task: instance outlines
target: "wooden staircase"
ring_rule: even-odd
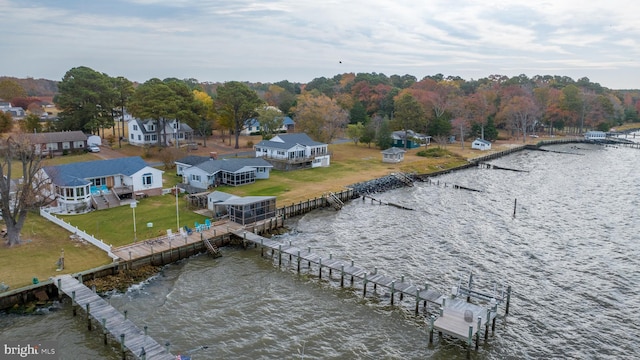
[[[413,187],[414,185],[412,178],[406,174],[401,172],[397,173],[392,173],[392,175],[409,187]]]
[[[325,193],[324,198],[333,206],[335,210],[339,210],[344,206],[344,202],[337,197],[333,192],[328,192],[330,193]]]
[[[204,239],[203,242],[208,251],[214,258],[221,257],[222,255],[219,249],[219,248],[211,243],[208,239]]]

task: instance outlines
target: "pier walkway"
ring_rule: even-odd
[[[136,359],[159,360],[172,360],[176,358],[175,356],[149,336],[145,334],[146,330],[142,331],[130,320],[126,319],[125,316],[115,309],[106,301],[70,275],[63,275],[54,278],[54,283],[58,288],[72,299],[74,306],[78,305],[87,312],[87,317],[89,324],[89,329],[91,330],[91,316],[96,321],[102,324],[104,331],[108,331],[116,340],[120,342],[122,349],[127,348]]]
[[[472,336],[476,335],[476,348],[479,341],[480,329],[485,328],[485,340],[487,340],[489,323],[492,323],[492,331],[495,331],[495,320],[497,316],[497,305],[503,302],[505,298],[505,293],[484,294],[461,286],[455,287],[455,294],[445,295],[430,289],[426,283],[423,287],[404,282],[404,277],[398,279],[379,273],[376,268],[372,273],[355,265],[353,261],[334,258],[330,255],[327,259],[311,252],[311,248],[303,249],[263,237],[248,231],[240,230],[232,232],[237,236],[243,239],[244,243],[253,243],[256,247],[260,246],[264,257],[264,249],[271,250],[271,257],[278,256],[278,264],[282,266],[282,256],[288,256],[289,264],[297,264],[297,271],[300,272],[300,262],[307,262],[310,270],[312,264],[318,265],[319,278],[322,279],[324,269],[329,271],[329,277],[332,278],[332,272],[338,272],[340,277],[340,286],[344,287],[345,277],[349,278],[350,283],[353,288],[355,278],[361,280],[363,285],[363,296],[366,296],[367,284],[373,284],[374,292],[378,286],[386,289],[389,293],[391,305],[394,305],[395,294],[399,296],[399,300],[403,300],[404,296],[413,297],[415,302],[415,313],[419,314],[419,304],[423,303],[423,309],[430,314],[429,321],[430,340],[434,330],[467,341],[470,346]],[[469,302],[471,296],[485,301],[492,298],[491,307],[485,307]],[[467,301],[459,299],[456,295],[467,296]],[[507,296],[507,310],[509,305]]]

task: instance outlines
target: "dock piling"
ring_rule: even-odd
[[[86,314],[88,330],[91,331],[92,329],[92,325],[90,315],[90,303],[87,303],[86,306]]]

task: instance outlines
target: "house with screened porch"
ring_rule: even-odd
[[[162,194],[162,171],[149,166],[141,157],[130,157],[74,163],[52,166],[47,166],[40,169],[38,175],[41,180],[48,184],[47,189],[43,195],[49,197],[53,202],[51,212],[64,214],[89,212],[93,209],[98,210],[127,204],[137,197],[153,196]]]

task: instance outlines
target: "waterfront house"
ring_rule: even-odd
[[[314,141],[307,135],[303,133],[290,133],[286,134],[279,134],[269,140],[263,140],[253,147],[257,157],[263,158],[273,165],[275,169],[284,170],[290,170],[304,168],[327,167],[330,165],[330,154],[328,150],[328,144]]]
[[[419,147],[423,145],[425,146],[430,144],[431,137],[423,134],[417,133],[411,130],[401,130],[399,131],[394,131],[391,136],[393,140],[393,147],[406,148],[410,149]]]
[[[210,202],[209,207],[213,211],[216,218],[227,215],[229,220],[237,223],[243,225],[251,224],[255,222],[272,218],[276,216],[276,196],[254,196],[240,197],[217,191],[209,195]]]
[[[472,143],[471,148],[474,149],[478,149],[483,151],[486,150],[490,150],[491,148],[491,142],[488,141],[483,139],[477,138]]]
[[[400,148],[394,147],[390,148],[382,151],[383,159],[381,160],[385,163],[398,163],[404,160],[404,155],[406,151]]]
[[[589,131],[585,133],[585,140],[602,140],[606,139],[606,133],[602,131]]]
[[[185,123],[175,120],[167,120],[163,129],[159,129],[157,120],[151,119],[142,120],[138,119],[134,119],[128,122],[129,143],[137,146],[154,145],[158,145],[158,138],[161,138],[160,143],[166,146],[182,142],[185,144],[193,142],[193,136],[194,132],[192,128]]]
[[[158,195],[162,194],[162,171],[147,165],[141,157],[135,156],[115,159],[91,161],[44,167],[39,170],[39,179],[49,184],[44,195],[54,200],[54,212],[61,213],[79,213],[86,212],[92,209],[100,209],[120,205],[121,200],[137,197]]]
[[[231,158],[219,160],[207,157],[198,157],[192,156],[175,161],[180,166],[180,172],[183,178],[183,184],[189,185],[191,192],[196,192],[203,191],[211,187],[222,185],[236,186],[253,183],[258,179],[268,179],[272,165],[263,159],[259,158]]]
[[[262,129],[260,123],[258,119],[253,118],[246,121],[244,129],[239,133],[242,135],[256,135],[261,134]],[[294,128],[294,122],[289,116],[285,116],[282,118],[282,122],[280,126],[273,131],[276,133],[283,133],[288,131],[292,131]]]

